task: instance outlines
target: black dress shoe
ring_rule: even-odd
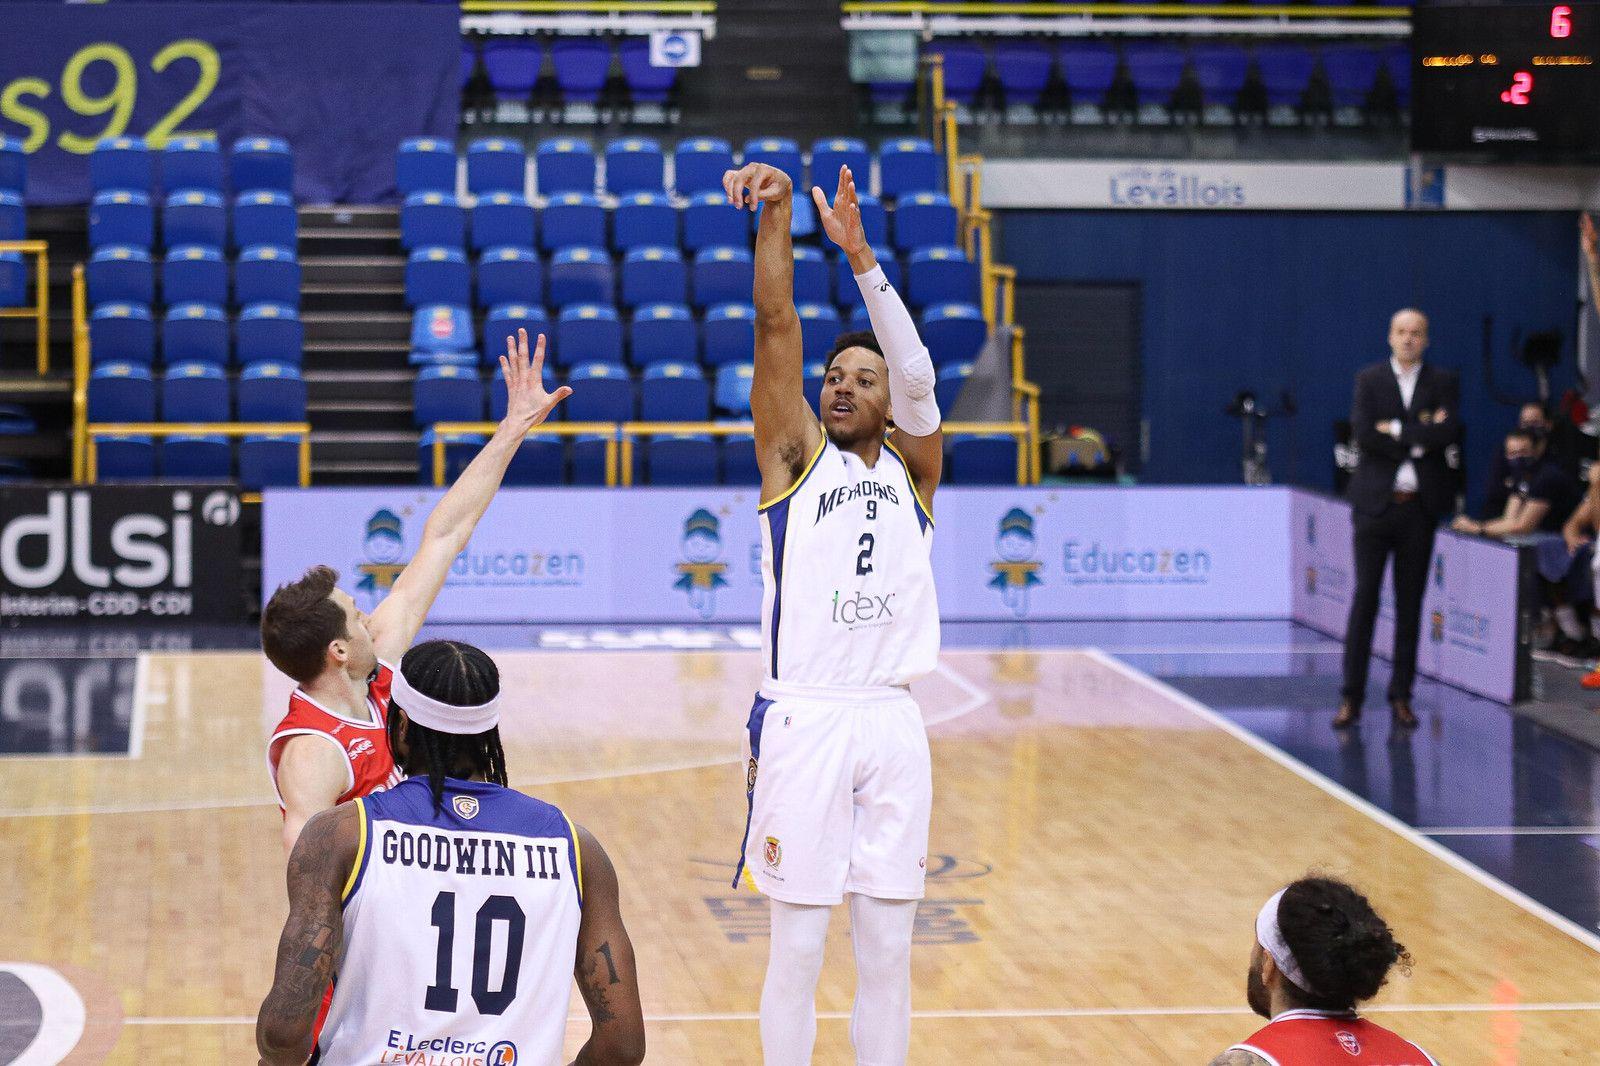
[[[1390,704],[1393,714],[1394,725],[1405,728],[1416,728],[1419,724],[1419,720],[1411,707],[1409,699],[1390,699]]]
[[[1343,700],[1340,705],[1339,709],[1331,724],[1334,729],[1346,729],[1354,726],[1359,722],[1360,714],[1359,708],[1350,700]]]

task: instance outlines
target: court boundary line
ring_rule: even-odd
[[[1517,827],[1495,826],[1460,826],[1418,827],[1416,831],[1428,836],[1484,837],[1501,836],[1577,836],[1600,835],[1600,826],[1527,826]]]
[[[131,762],[141,760],[143,755],[146,725],[148,711],[150,662],[149,653],[141,651],[136,657],[134,685],[130,715],[129,742],[127,757]]]
[[[1097,648],[1082,649],[1088,656],[1127,678],[1170,699],[1203,720],[1217,727],[1307,782],[1358,811],[1502,897],[1600,954],[1600,937],[1486,871],[1335,781],[1158,678],[1153,677]]]

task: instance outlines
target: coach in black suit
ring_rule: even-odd
[[[1393,556],[1396,611],[1392,674],[1387,696],[1397,726],[1412,727],[1418,723],[1411,706],[1421,614],[1435,531],[1442,518],[1454,509],[1455,476],[1447,461],[1446,450],[1460,442],[1459,381],[1452,371],[1422,363],[1422,355],[1428,344],[1427,319],[1419,310],[1405,309],[1394,314],[1389,330],[1390,360],[1363,368],[1356,377],[1351,417],[1352,434],[1360,456],[1347,493],[1352,507],[1355,589],[1345,637],[1342,702],[1333,727],[1345,728],[1356,724],[1365,695],[1373,631],[1385,562]]]

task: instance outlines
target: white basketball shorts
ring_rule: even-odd
[[[930,752],[920,708],[904,689],[818,689],[768,681],[756,699],[748,722],[747,773],[749,819],[735,886],[753,887],[773,898],[794,904],[835,905],[849,892],[884,899],[922,899],[932,797]]]

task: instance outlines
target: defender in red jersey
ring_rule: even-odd
[[[1348,884],[1329,878],[1309,877],[1291,884],[1269,899],[1256,918],[1256,938],[1247,979],[1247,1000],[1253,1011],[1271,1020],[1268,1025],[1212,1060],[1211,1066],[1438,1066],[1434,1059],[1411,1042],[1357,1015],[1356,1006],[1377,994],[1396,962],[1407,973],[1412,959],[1364,897]]]
[[[530,362],[527,332],[520,329],[500,361],[508,391],[507,414],[488,443],[466,468],[426,520],[422,542],[384,600],[367,616],[348,593],[336,587],[338,575],[328,567],[315,567],[301,579],[278,588],[262,611],[262,649],[274,666],[298,682],[287,713],[269,740],[267,758],[284,816],[283,839],[286,855],[291,852],[305,822],[320,811],[390,786],[399,780],[386,733],[392,668],[413,641],[457,556],[463,551],[527,433],[542,422],[571,390],[563,386],[551,394],[543,388],[544,335],[539,336]]]

